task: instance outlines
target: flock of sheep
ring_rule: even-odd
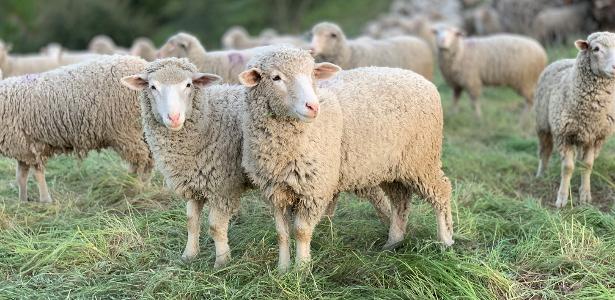
[[[52,202],[45,180],[45,163],[56,154],[72,153],[82,157],[92,150],[113,148],[143,182],[148,183],[154,166],[164,177],[166,186],[187,200],[188,238],[182,258],[189,262],[199,253],[200,216],[205,204],[209,207],[209,231],[215,244],[216,268],[228,263],[231,254],[227,234],[230,218],[237,212],[243,192],[256,188],[272,207],[278,236],[280,271],[290,268],[290,232],[296,237],[296,264],[303,264],[310,261],[310,243],[314,228],[325,215],[333,216],[339,193],[347,190],[371,202],[382,221],[390,227],[385,249],[392,249],[404,241],[411,197],[415,193],[432,205],[436,216],[438,238],[446,247],[454,244],[451,205],[451,183],[442,170],[443,113],[439,90],[431,83],[435,61],[452,90],[455,110],[462,90],[468,91],[478,117],[482,116],[479,102],[482,86],[508,85],[526,99],[525,115],[533,105],[536,111],[540,163],[538,177],[543,174],[554,147],[562,156],[561,182],[556,204],[559,208],[566,205],[576,150],[585,164],[580,191],[581,202],[591,201],[590,176],[593,163],[606,139],[615,132],[615,33],[597,32],[577,42],[578,58],[558,61],[547,67],[547,54],[541,45],[530,37],[506,34],[467,38],[459,28],[445,24],[430,26],[430,39],[408,36],[348,39],[337,24],[325,22],[313,26],[311,42],[295,36],[278,36],[272,33],[252,38],[240,27],[231,28],[223,38],[227,50],[207,51],[196,37],[183,32],[173,36],[158,50],[147,39],[138,39],[130,50],[119,48],[103,35],[93,39],[88,52],[65,51],[58,45],[47,46],[42,54],[21,56],[10,54],[8,45],[0,43],[0,69],[5,77],[0,83],[0,122],[4,124],[0,137],[0,155],[16,159],[19,200],[28,201],[26,183],[31,170],[38,184],[40,202]]]

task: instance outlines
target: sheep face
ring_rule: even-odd
[[[337,52],[345,41],[345,37],[341,29],[337,25],[329,23],[322,23],[316,25],[312,30],[311,50],[313,55],[318,56],[327,56]]]
[[[580,55],[585,56],[589,61],[592,73],[600,77],[615,78],[615,33],[602,32],[592,34],[588,38],[588,40],[579,40],[575,42],[576,47],[580,50]]]
[[[188,56],[188,50],[191,45],[191,41],[186,37],[182,33],[172,37],[159,49],[158,54],[158,58],[173,57],[182,58]]]
[[[167,67],[148,74],[138,74],[122,78],[122,83],[126,86],[134,90],[139,90],[147,94],[154,118],[170,130],[174,131],[178,131],[182,129],[186,120],[191,117],[192,109],[192,105],[195,90],[205,87],[222,79],[218,76],[213,74],[197,73],[192,72],[175,68]]]
[[[435,35],[436,39],[436,44],[439,49],[447,49],[451,48],[454,44],[458,42],[460,38],[464,35],[459,29],[455,28],[438,28],[432,30]]]
[[[317,117],[319,110],[319,101],[314,81],[330,78],[340,70],[338,66],[328,63],[315,64],[313,58],[305,51],[294,49],[290,51],[286,50],[266,57],[266,62],[258,62],[239,75],[239,79],[242,84],[252,89],[256,89],[256,95],[266,95],[267,106],[275,117],[288,117],[306,122],[311,122]],[[250,101],[259,101],[254,99],[250,96]]]

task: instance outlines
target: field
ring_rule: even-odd
[[[559,163],[557,155],[553,157],[546,178],[535,179],[537,142],[531,126],[521,126],[518,122],[523,100],[513,92],[503,88],[486,88],[482,101],[484,120],[474,119],[467,96],[462,97],[462,109],[456,116],[450,113],[450,91],[438,76],[437,84],[442,94],[445,112],[445,144],[443,158],[446,172],[454,184],[453,207],[456,244],[445,250],[436,241],[435,218],[429,205],[414,198],[407,237],[402,247],[392,252],[380,251],[387,237],[387,228],[379,222],[371,206],[347,195],[341,200],[335,218],[320,222],[313,241],[313,268],[280,276],[276,270],[277,241],[273,219],[267,206],[253,193],[245,196],[241,212],[232,222],[229,234],[233,260],[226,268],[213,270],[213,243],[206,233],[201,236],[201,253],[194,263],[187,265],[181,262],[180,255],[186,240],[185,207],[182,200],[163,189],[160,176],[156,175],[152,187],[142,188],[113,152],[93,153],[82,162],[67,156],[50,161],[47,177],[56,204],[19,203],[14,178],[15,161],[0,158],[0,299],[32,298],[41,299],[69,298],[310,299],[583,299],[615,299],[615,139],[611,139],[596,162],[592,182],[594,202],[591,206],[577,206],[578,172],[572,180],[573,201],[561,212],[553,207],[559,179]],[[549,50],[551,59],[574,56],[574,49],[561,48]],[[37,197],[36,185],[30,179],[30,196]]]

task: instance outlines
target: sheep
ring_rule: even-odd
[[[594,161],[606,139],[615,132],[615,99],[612,94],[615,89],[615,34],[610,32],[597,32],[588,36],[587,40],[579,40],[574,43],[579,51],[576,59],[566,59],[557,61],[548,66],[541,75],[536,90],[536,127],[539,143],[539,163],[537,177],[542,176],[546,170],[554,145],[561,155],[561,180],[555,206],[560,208],[565,206],[569,196],[570,182],[574,168],[574,158],[575,148],[579,153],[579,159],[583,161],[585,167],[582,171],[579,195],[581,203],[591,203],[590,178]]]
[[[222,37],[222,44],[223,48],[228,50],[235,49],[246,49],[261,46],[261,43],[259,39],[252,38],[249,34],[246,29],[240,26],[233,26],[224,33]]]
[[[246,109],[242,117],[242,127],[244,140],[242,166],[273,207],[279,244],[279,269],[284,272],[290,265],[289,226],[292,217],[296,240],[296,264],[302,264],[310,260],[310,242],[313,230],[334,195],[339,191],[379,186],[387,193],[391,202],[390,236],[384,248],[393,248],[403,240],[408,216],[408,204],[412,193],[417,193],[430,201],[436,210],[439,238],[446,245],[452,245],[452,221],[450,205],[451,185],[441,169],[441,153],[443,120],[439,94],[435,86],[421,76],[411,71],[389,68],[361,68],[343,72],[335,79],[321,82],[322,88],[316,88],[313,79],[322,80],[329,78],[339,71],[339,67],[330,63],[316,63],[307,50],[281,47],[255,56],[248,64],[248,69],[240,74],[242,84],[249,88]]]
[[[238,83],[238,74],[245,69],[245,64],[259,48],[255,48],[242,50],[235,50],[207,52],[196,37],[186,33],[181,32],[169,38],[165,45],[160,48],[158,55],[160,57],[177,57],[179,58],[186,57],[197,66],[200,71],[210,73],[216,74],[222,77],[224,82],[229,83]]]
[[[57,58],[59,66],[74,64],[94,59],[98,59],[102,57],[102,55],[89,52],[85,51],[70,51],[63,49],[61,45],[56,43],[51,43],[41,49],[40,53],[46,55],[51,58]]]
[[[475,30],[478,35],[489,35],[499,33],[503,31],[498,12],[495,9],[488,5],[483,5],[477,8],[476,8],[473,14],[473,26]]]
[[[311,47],[317,61],[321,62],[326,61],[336,64],[345,69],[350,69],[365,66],[399,67],[412,70],[422,75],[430,81],[433,77],[433,56],[428,44],[419,38],[411,37],[396,37],[384,40],[373,40],[369,38],[362,38],[358,40],[347,40],[339,25],[327,22],[323,22],[314,26],[312,30],[313,35]]]
[[[227,234],[230,217],[239,209],[241,194],[252,187],[249,179],[241,167],[242,149],[242,133],[239,116],[245,104],[245,87],[238,85],[211,85],[221,78],[212,74],[198,73],[196,67],[186,59],[166,58],[148,64],[143,71],[123,78],[122,83],[131,89],[140,91],[141,114],[146,140],[153,154],[157,169],[159,169],[168,185],[178,194],[187,200],[188,238],[182,258],[186,263],[194,259],[199,251],[200,217],[204,204],[209,204],[209,230],[215,245],[216,258],[214,267],[218,268],[226,264],[231,256]],[[382,218],[388,218],[387,203],[376,188],[356,191],[358,195],[371,199]]]
[[[532,106],[534,90],[538,78],[547,63],[547,55],[543,47],[533,39],[521,36],[506,34],[499,34],[485,37],[463,38],[464,34],[456,27],[442,26],[434,29],[438,50],[438,57],[439,67],[444,78],[453,91],[453,104],[454,112],[458,112],[458,103],[460,95],[464,90],[469,93],[477,118],[482,116],[479,100],[483,86],[494,86],[501,85],[511,87],[525,99],[525,107],[522,116],[525,117]]]
[[[574,5],[559,7],[548,8],[540,12],[534,19],[533,24],[534,36],[544,44],[558,43],[559,44],[566,42],[566,38],[572,34],[581,32],[588,27],[588,21],[591,7],[591,3],[580,3]]]
[[[58,57],[50,57],[46,55],[33,54],[29,55],[13,55],[9,54],[12,47],[0,41],[0,69],[2,69],[5,77],[19,76],[20,75],[44,72],[50,70],[57,68],[61,65],[59,61]]]
[[[39,74],[33,74],[5,79],[0,82],[0,122],[3,129],[0,134],[0,154],[18,160],[18,165],[16,174],[20,201],[28,201],[26,186],[29,170],[33,170],[39,189],[40,202],[53,202],[47,187],[44,174],[46,161],[57,154],[73,153],[83,158],[90,150],[111,148],[118,152],[120,156],[130,164],[132,170],[137,173],[143,182],[148,182],[153,163],[139,123],[139,106],[136,93],[120,88],[118,76],[132,74],[144,66],[146,62],[136,57],[124,57],[112,56]]]
[[[128,54],[128,50],[116,46],[114,42],[111,37],[104,35],[97,35],[91,39],[88,45],[88,51],[98,54],[104,54],[108,55],[117,54]]]
[[[141,57],[147,61],[152,61],[156,59],[157,50],[153,42],[149,38],[141,37],[134,40],[133,44],[130,50],[130,55],[137,56]]]

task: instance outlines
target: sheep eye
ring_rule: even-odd
[[[599,52],[600,50],[600,48],[599,47],[595,47],[593,50],[593,52]]]
[[[152,85],[150,88],[153,90],[156,90],[156,87]]]
[[[185,86],[188,88],[192,87],[191,86],[191,83],[189,83]]]
[[[273,81],[277,81],[281,80],[281,77],[277,75],[272,78]]]
[[[336,38],[337,36],[337,34],[333,33],[332,33],[329,35],[333,38]]]

